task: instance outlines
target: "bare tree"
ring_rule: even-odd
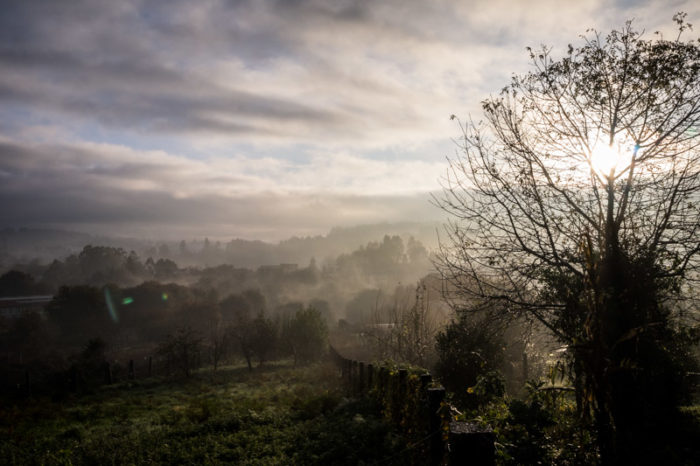
[[[697,41],[685,42],[681,35],[689,27],[683,14],[675,15],[680,34],[672,40],[643,38],[628,22],[623,29],[603,36],[593,30],[578,48],[570,45],[563,58],[554,59],[550,49],[530,50],[533,70],[515,78],[498,96],[483,100],[484,122],[462,122],[461,152],[451,161],[442,196],[434,201],[452,216],[439,259],[439,270],[457,291],[462,306],[500,308],[504,314],[523,314],[541,323],[567,347],[581,413],[593,412],[603,464],[624,461],[625,455],[633,455],[633,437],[660,407],[649,403],[648,392],[660,378],[675,375],[656,366],[673,360],[673,346],[688,309],[691,285],[697,283],[700,221],[700,134],[700,46]]]
[[[424,281],[419,281],[415,289],[415,295],[411,296],[409,287],[397,287],[394,293],[393,300],[389,303],[381,303],[378,295],[374,311],[373,322],[364,332],[365,336],[369,341],[374,357],[380,359],[388,358],[401,362],[405,362],[421,366],[427,365],[430,354],[433,348],[438,327],[431,302],[430,290]]]

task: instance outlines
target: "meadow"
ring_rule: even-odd
[[[103,386],[81,396],[71,395],[64,399],[32,398],[3,402],[0,411],[0,457],[6,464],[98,464],[102,465],[119,464],[359,464],[367,463],[404,464],[406,451],[405,440],[387,425],[369,401],[348,399],[343,396],[337,371],[325,363],[295,369],[290,361],[280,361],[249,372],[245,366],[226,366],[215,372],[208,369],[195,373],[191,378],[175,380],[156,377]]]

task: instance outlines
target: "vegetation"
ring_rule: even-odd
[[[322,318],[320,311],[310,307],[298,310],[285,329],[285,333],[284,337],[292,352],[295,365],[299,362],[303,364],[319,360],[326,353],[327,347],[328,331],[326,322]]]
[[[171,370],[181,371],[182,375],[189,378],[192,373],[199,365],[201,349],[202,339],[196,332],[189,328],[185,327],[179,329],[176,333],[168,335],[165,341],[158,346],[157,351],[157,355],[164,359],[168,375]]]
[[[472,320],[465,313],[461,313],[458,320],[452,322],[436,335],[436,347],[438,355],[438,360],[435,366],[435,373],[446,388],[452,392],[456,400],[461,405],[473,408],[482,403],[484,398],[475,396],[474,387],[486,377],[490,377],[501,369],[505,356],[505,343],[502,328],[496,328],[489,322]],[[488,393],[488,395],[502,395],[502,388],[499,393]]]
[[[214,374],[203,372],[177,382],[155,378],[124,383],[99,389],[93,394],[69,399],[59,403],[44,398],[27,400],[18,404],[2,404],[0,410],[0,456],[5,464],[125,464],[347,464],[374,463],[393,457],[405,447],[402,437],[394,433],[367,402],[345,400],[336,386],[337,373],[322,364],[294,369],[285,361],[251,373],[244,367],[227,366]]]
[[[453,161],[439,205],[454,216],[440,261],[441,271],[457,292],[461,308],[478,312],[482,305],[537,321],[566,347],[567,372],[576,394],[577,412],[585,421],[590,415],[602,465],[659,462],[665,439],[656,435],[656,429],[671,429],[676,423],[677,407],[687,394],[680,383],[694,362],[689,356],[689,343],[694,341],[686,313],[695,303],[699,263],[700,193],[700,105],[700,42],[681,39],[688,28],[684,13],[674,16],[680,32],[675,39],[646,40],[630,24],[603,37],[595,31],[560,59],[554,59],[549,50],[531,51],[534,71],[515,77],[499,96],[483,101],[485,122],[463,124],[462,156]]]

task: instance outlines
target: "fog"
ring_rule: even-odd
[[[295,309],[310,306],[320,311],[329,326],[336,327],[341,320],[354,325],[380,323],[390,318],[382,313],[384,308],[399,305],[408,308],[412,306],[419,283],[430,282],[432,304],[439,321],[447,319],[446,307],[440,303],[439,286],[430,277],[434,272],[431,257],[437,246],[437,225],[425,223],[360,225],[353,228],[335,228],[326,234],[312,237],[293,237],[277,243],[236,239],[224,242],[207,238],[175,241],[159,241],[102,237],[56,230],[8,229],[2,231],[2,296],[53,295],[52,305],[56,307],[70,290],[90,289],[102,312],[91,309],[80,330],[57,330],[56,337],[79,347],[91,337],[101,337],[115,350],[135,350],[140,345],[145,352],[169,332],[188,323],[204,333],[218,311],[218,303],[230,296],[248,292],[259,293],[263,303],[257,311],[276,318]],[[168,318],[159,317],[156,324],[149,324],[160,311],[135,297],[123,302],[127,298],[149,293],[171,295],[167,305],[179,309]],[[48,306],[43,317],[53,322],[57,315]],[[135,332],[149,337],[135,340],[127,335]],[[122,297],[109,306],[109,295]]]

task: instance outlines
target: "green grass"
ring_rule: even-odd
[[[0,412],[0,462],[11,464],[315,464],[354,464],[383,462],[403,464],[404,441],[387,426],[368,402],[345,399],[339,389],[337,372],[323,364],[294,370],[289,363],[278,363],[249,373],[244,367],[226,367],[214,374],[205,371],[188,380],[172,381],[154,378],[99,388],[92,394],[56,402],[46,399],[30,399],[12,403],[3,402]]]

